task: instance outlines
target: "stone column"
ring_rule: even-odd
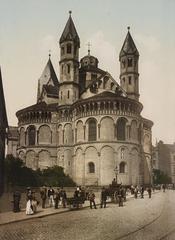
[[[82,183],[85,187],[86,181],[86,169],[85,156],[85,152],[82,153],[83,159],[82,158],[83,162],[83,170],[82,179]]]
[[[84,134],[84,142],[86,139],[86,125],[83,126]]]
[[[101,154],[102,153],[98,152],[98,170],[97,174],[98,178],[98,186],[101,186],[101,159],[100,158]]]
[[[101,124],[98,124],[98,141],[100,138],[100,130]]]

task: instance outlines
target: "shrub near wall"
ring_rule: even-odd
[[[63,168],[58,166],[53,167],[45,169],[46,170],[39,170],[35,171],[30,168],[28,168],[24,165],[23,161],[18,158],[16,158],[11,155],[7,155],[6,159],[5,160],[5,181],[7,186],[23,186],[25,187],[29,186],[33,186],[38,187],[43,185],[50,186],[66,186],[70,187],[76,185],[70,177],[64,173]]]

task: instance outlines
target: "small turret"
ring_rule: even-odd
[[[120,53],[119,57],[120,65],[120,83],[121,87],[125,90],[128,96],[129,97],[136,100],[139,100],[139,78],[138,67],[139,53],[137,49],[130,33],[130,27],[128,27],[128,32],[127,34],[121,50]]]

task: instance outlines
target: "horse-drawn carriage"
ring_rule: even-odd
[[[84,203],[86,199],[86,196],[85,191],[81,190],[80,192],[80,190],[76,190],[74,193],[73,197],[67,198],[67,204],[69,208],[69,209],[73,210],[71,209],[78,209],[82,208]]]
[[[118,203],[125,201],[126,201],[126,193],[128,188],[130,188],[130,186],[128,186],[120,184],[114,183],[116,184],[110,184],[108,188],[106,190],[107,196],[111,198],[111,202]]]

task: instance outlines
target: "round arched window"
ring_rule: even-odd
[[[125,162],[121,162],[119,166],[119,173],[126,173],[126,163]]]
[[[95,173],[95,164],[93,162],[89,162],[88,166],[89,168],[89,173]]]

